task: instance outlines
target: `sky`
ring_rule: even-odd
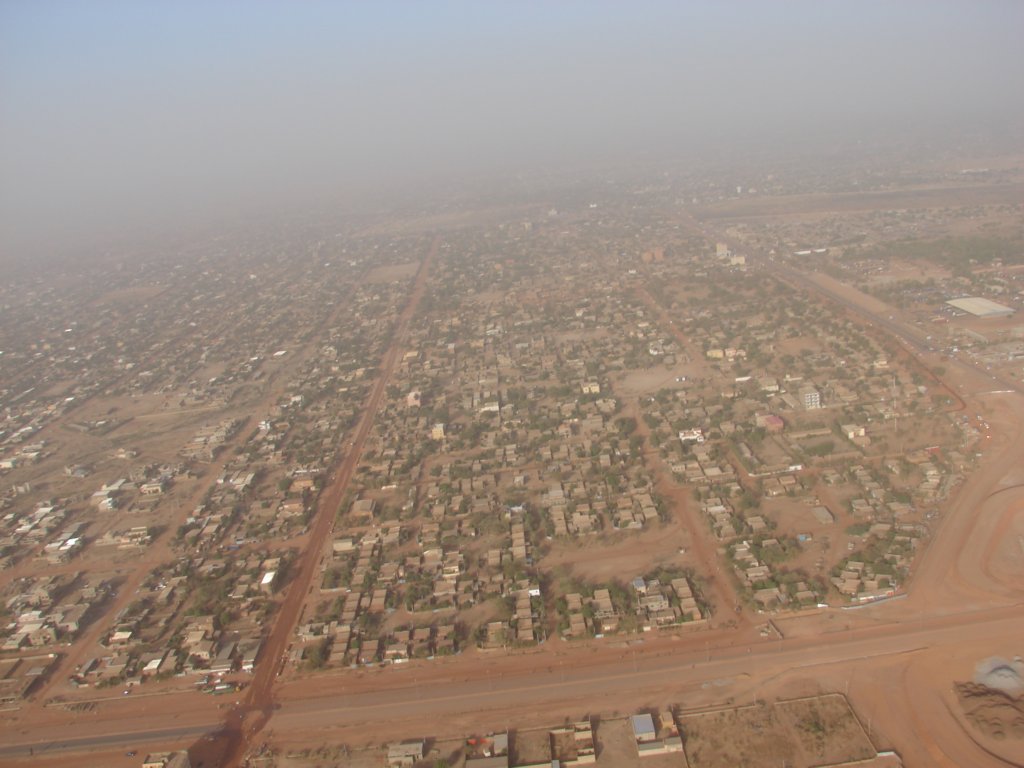
[[[918,131],[1024,122],[1024,3],[1017,0],[674,0],[670,2],[379,0],[352,2],[229,0],[0,0],[0,262],[43,255],[72,244],[80,249],[150,227],[185,228],[256,211],[268,216],[339,200],[534,170],[665,157],[667,161],[763,146],[793,149],[847,139],[861,131],[910,139]]]

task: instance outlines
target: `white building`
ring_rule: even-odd
[[[705,442],[705,438],[701,428],[695,428],[680,431],[678,434],[680,441],[685,444],[690,442],[703,443]]]

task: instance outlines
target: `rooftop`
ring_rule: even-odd
[[[1005,317],[1013,315],[1015,310],[987,299],[979,297],[965,297],[947,301],[946,303],[956,308],[978,317]]]

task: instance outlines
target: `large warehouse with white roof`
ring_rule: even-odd
[[[958,309],[981,318],[1002,317],[1007,317],[1014,314],[1014,309],[999,304],[984,298],[976,297],[966,297],[947,301],[946,303]]]

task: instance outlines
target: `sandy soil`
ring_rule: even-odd
[[[686,751],[691,768],[730,768],[741,765],[757,768],[781,765],[812,766],[846,762],[874,757],[876,752],[845,698],[839,694],[772,703],[763,702],[738,708],[729,708],[688,714],[680,718],[683,731],[687,734]]]
[[[646,573],[661,565],[687,566],[693,562],[678,550],[687,548],[688,538],[675,526],[663,526],[656,521],[641,532],[612,532],[591,537],[555,541],[545,556],[545,568],[558,572],[565,568],[569,575],[593,582],[619,581],[625,584],[636,576]]]

